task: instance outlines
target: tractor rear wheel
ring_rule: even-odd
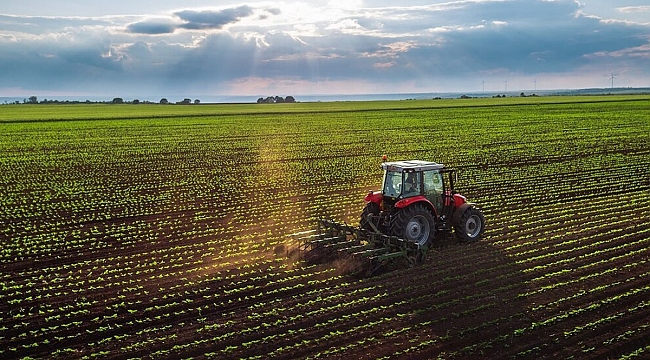
[[[362,211],[360,220],[359,224],[360,228],[367,230],[373,231],[373,229],[369,222],[368,215],[375,216],[379,214],[380,210],[379,205],[374,202],[368,202]]]
[[[400,211],[394,218],[391,225],[391,234],[408,241],[416,243],[423,246],[433,239],[435,231],[435,221],[429,209],[420,204],[414,204]]]
[[[464,242],[476,242],[480,239],[485,229],[485,220],[481,211],[474,207],[468,207],[453,226],[457,237]]]

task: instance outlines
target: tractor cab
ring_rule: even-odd
[[[455,178],[455,171],[444,167],[444,165],[433,162],[429,162],[416,160],[411,161],[385,162],[381,165],[384,171],[384,178],[382,188],[382,194],[385,201],[394,202],[414,197],[423,197],[427,199],[435,209],[435,213],[442,214],[444,206],[450,202],[445,200],[445,196],[453,196],[453,185]]]

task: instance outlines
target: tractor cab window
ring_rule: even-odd
[[[421,172],[410,172],[408,173],[404,173],[404,184],[402,194],[405,197],[416,195],[420,195],[421,183]]]
[[[429,171],[424,171],[424,194],[427,199],[432,202],[438,211],[440,211],[442,207],[442,195],[444,191],[443,182],[442,176],[439,171],[435,170]]]
[[[393,171],[386,171],[385,174],[383,188],[383,195],[390,197],[397,197],[400,195],[402,186],[402,173]]]

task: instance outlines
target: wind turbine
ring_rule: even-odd
[[[610,78],[611,82],[611,87],[613,90],[614,86],[614,79],[616,79],[616,77],[614,73],[612,71],[611,74]]]

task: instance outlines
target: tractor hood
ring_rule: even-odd
[[[380,204],[383,199],[383,195],[381,191],[377,191],[373,192],[374,191],[370,190],[364,199],[367,202],[373,202],[379,204]]]

